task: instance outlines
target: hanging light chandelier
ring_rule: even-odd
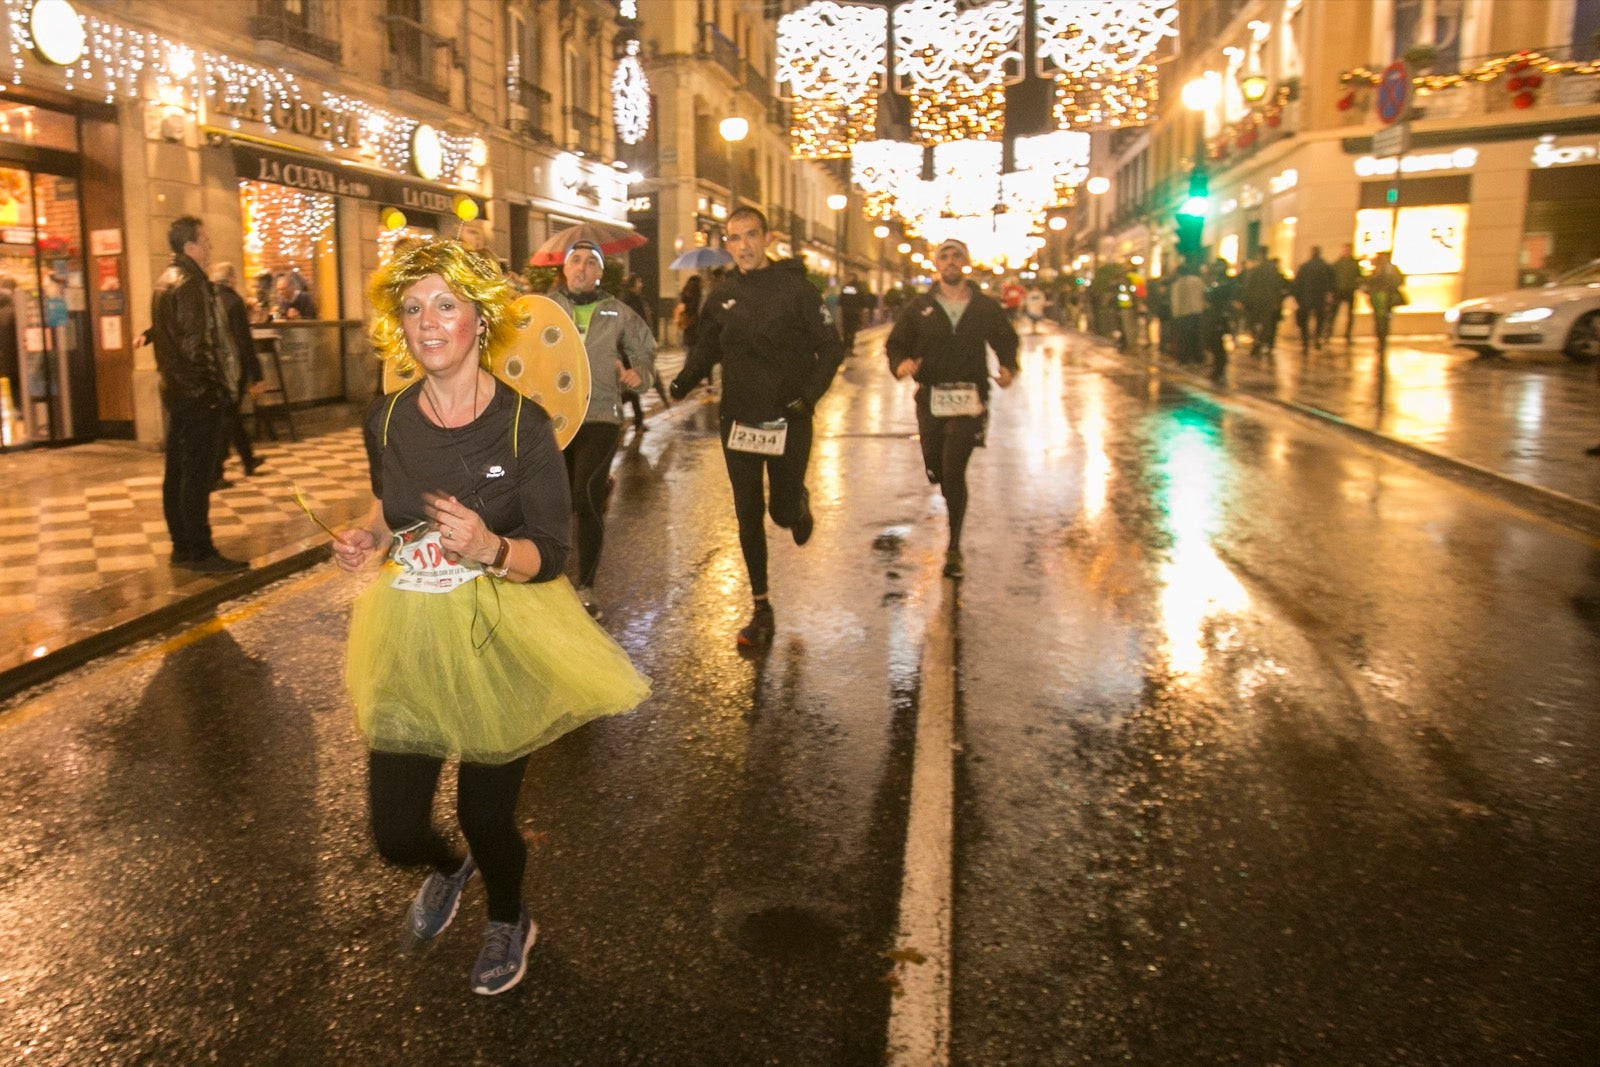
[[[934,240],[959,235],[980,262],[1018,261],[1039,247],[1048,210],[1069,203],[1088,170],[1089,130],[1142,124],[1154,117],[1155,71],[1151,58],[1164,40],[1176,36],[1177,0],[882,0],[873,4],[815,0],[779,20],[776,81],[791,106],[791,149],[795,159],[849,158],[868,218],[901,220],[907,232]],[[1007,128],[1008,109],[1015,127],[1018,100],[1038,101],[1035,129]],[[905,115],[900,137],[886,136],[898,109]]]

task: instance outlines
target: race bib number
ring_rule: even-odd
[[[729,450],[771,456],[782,456],[785,450],[787,426],[786,421],[779,420],[751,425],[734,421],[729,434],[727,446]]]
[[[977,416],[983,414],[984,406],[976,384],[970,383],[952,383],[932,386],[930,392],[930,410],[933,417]]]
[[[480,577],[481,571],[458,562],[450,562],[442,546],[440,531],[423,522],[395,533],[390,559],[401,567],[401,573],[391,582],[392,588],[430,593],[447,593]]]

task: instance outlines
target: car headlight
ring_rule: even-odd
[[[1507,314],[1503,321],[1508,324],[1527,323],[1541,321],[1550,317],[1554,314],[1554,309],[1547,307],[1535,307]]]
[[[1453,323],[1458,321],[1461,313],[1459,307],[1451,307],[1444,312],[1444,321],[1448,323]]]

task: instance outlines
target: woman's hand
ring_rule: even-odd
[[[351,572],[359,570],[379,547],[379,539],[371,529],[360,527],[343,530],[337,534],[331,544],[334,561],[341,569]]]
[[[457,558],[463,557],[485,565],[492,562],[499,549],[499,537],[488,530],[481,516],[454,497],[425,493],[423,497],[425,513],[430,521],[441,530],[441,542],[447,553]]]

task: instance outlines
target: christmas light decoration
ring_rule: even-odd
[[[893,216],[896,193],[922,178],[923,149],[920,145],[890,140],[859,142],[852,151],[852,182],[863,190],[864,210],[869,218],[887,219]]]
[[[871,129],[876,120],[876,97],[885,63],[886,12],[880,8],[845,5],[826,0],[820,0],[779,19],[774,78],[784,98],[791,101],[791,141],[793,158],[821,159],[845,157],[862,131]]]
[[[244,254],[246,275],[252,277],[264,270],[311,268],[321,256],[331,256],[336,199],[332,195],[308,192],[270,183],[241,180],[239,184],[241,211],[245,231]]]
[[[316,107],[350,120],[312,134],[323,137],[324,151],[355,150],[396,173],[410,168],[409,142],[420,120],[332,91],[307,92],[291,72],[257,65],[222,53],[197,49],[157,33],[137,30],[88,14],[79,16],[88,43],[77,62],[61,68],[67,92],[95,94],[107,104],[144,99],[184,111],[192,120],[240,130],[241,112],[259,104],[261,123],[269,133],[303,132],[307,108]],[[0,0],[7,17],[12,84],[21,84],[25,57],[36,48],[28,23],[33,0]],[[440,132],[441,182],[467,184],[473,137]]]
[[[648,132],[650,117],[650,86],[639,59],[640,43],[637,39],[626,42],[626,53],[617,63],[612,80],[613,116],[618,138],[625,144],[633,145],[643,141]]]
[[[996,0],[978,7],[958,9],[955,0],[910,0],[894,9],[895,75],[912,100],[912,137],[926,145],[967,138],[998,139],[1004,132],[1004,84],[1008,67],[1015,70],[1022,60],[1020,50],[1024,13],[1023,0]]]

